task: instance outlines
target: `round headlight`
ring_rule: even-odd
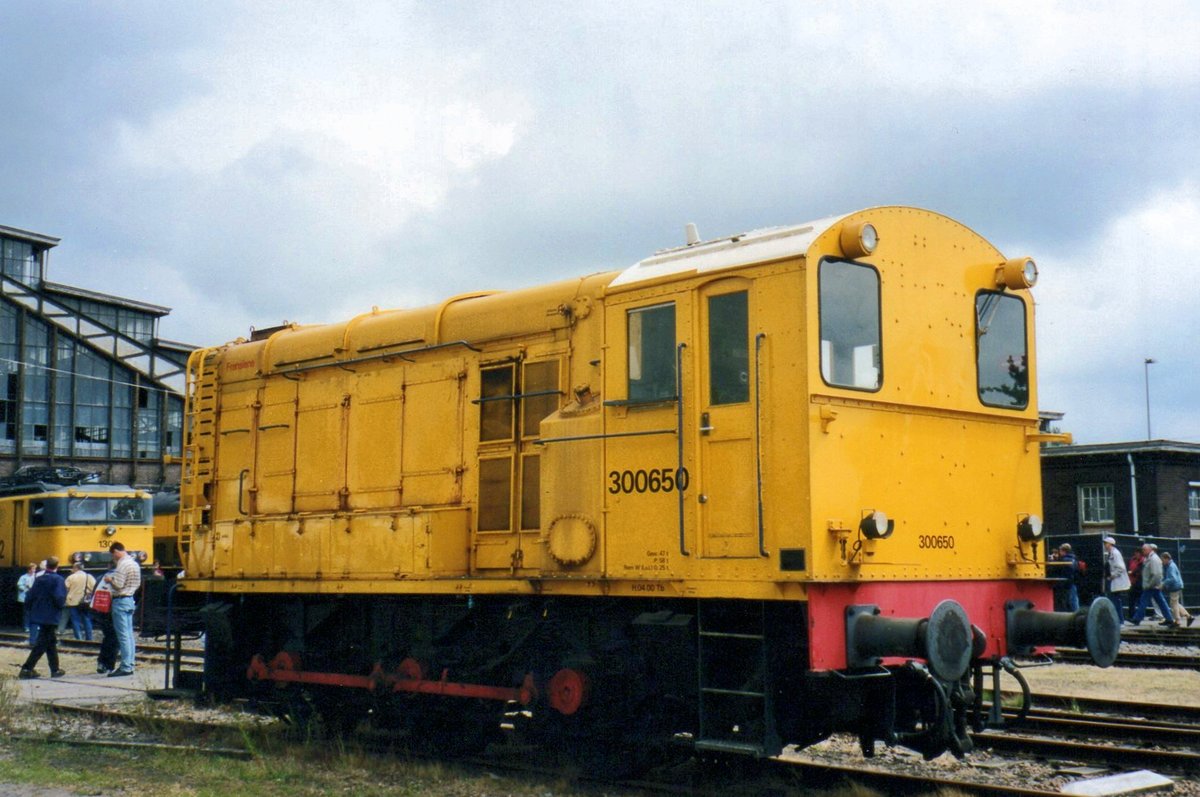
[[[996,271],[996,281],[998,287],[1014,289],[1025,289],[1033,287],[1036,283],[1038,278],[1038,271],[1035,261],[1028,257],[1009,259]]]
[[[1027,285],[1032,286],[1036,284],[1038,277],[1038,270],[1035,262],[1032,258],[1025,260],[1024,273],[1024,279]]]
[[[843,226],[840,236],[840,243],[844,255],[851,258],[861,257],[872,253],[878,245],[879,237],[876,228],[868,222],[861,222],[856,224],[848,224]]]
[[[1029,515],[1019,521],[1017,529],[1019,540],[1026,542],[1030,542],[1035,541],[1041,538],[1044,532],[1043,521],[1038,515]]]
[[[869,254],[874,251],[878,243],[878,235],[875,227],[869,223],[863,225],[859,235],[862,248]]]

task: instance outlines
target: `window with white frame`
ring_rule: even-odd
[[[1188,488],[1188,503],[1189,523],[1194,526],[1200,526],[1200,482],[1190,482]]]
[[[1111,524],[1115,521],[1114,509],[1113,488],[1112,484],[1079,485],[1079,498],[1081,521],[1085,524]]]

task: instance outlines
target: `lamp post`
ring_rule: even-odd
[[[1149,375],[1148,377],[1149,366],[1156,363],[1156,360],[1152,358],[1145,358],[1144,363],[1144,378],[1145,390],[1146,412],[1147,440],[1152,439],[1151,430],[1150,395],[1149,386]]]

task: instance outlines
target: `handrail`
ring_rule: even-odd
[[[677,474],[682,473],[684,469],[684,444],[683,440],[684,426],[684,405],[682,363],[682,353],[687,344],[682,342],[677,344],[676,361],[676,382],[677,446]],[[684,556],[691,556],[686,547],[685,534],[685,488],[677,484],[678,512],[678,529],[680,553]]]
[[[759,552],[761,557],[768,557],[769,553],[765,548],[765,535],[763,501],[763,485],[760,422],[761,418],[760,367],[760,355],[763,341],[766,337],[765,333],[759,332],[755,338],[754,386],[755,396],[755,456],[757,491],[757,512]]]
[[[246,515],[249,513],[245,510],[243,502],[245,478],[250,473],[250,469],[242,469],[239,474],[238,507],[239,514]]]

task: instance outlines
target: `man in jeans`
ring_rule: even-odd
[[[1145,615],[1148,604],[1152,598],[1165,619],[1160,624],[1172,626],[1175,622],[1162,591],[1163,577],[1163,567],[1161,559],[1156,552],[1157,546],[1147,542],[1142,548],[1145,561],[1142,567],[1142,593],[1132,619],[1135,625],[1140,624]]]
[[[133,617],[135,606],[134,596],[141,585],[140,565],[126,552],[124,544],[115,540],[109,547],[114,563],[114,570],[103,578],[108,582],[113,595],[111,613],[119,648],[120,660],[118,667],[108,674],[109,677],[131,676],[134,671],[135,644],[134,640]]]

